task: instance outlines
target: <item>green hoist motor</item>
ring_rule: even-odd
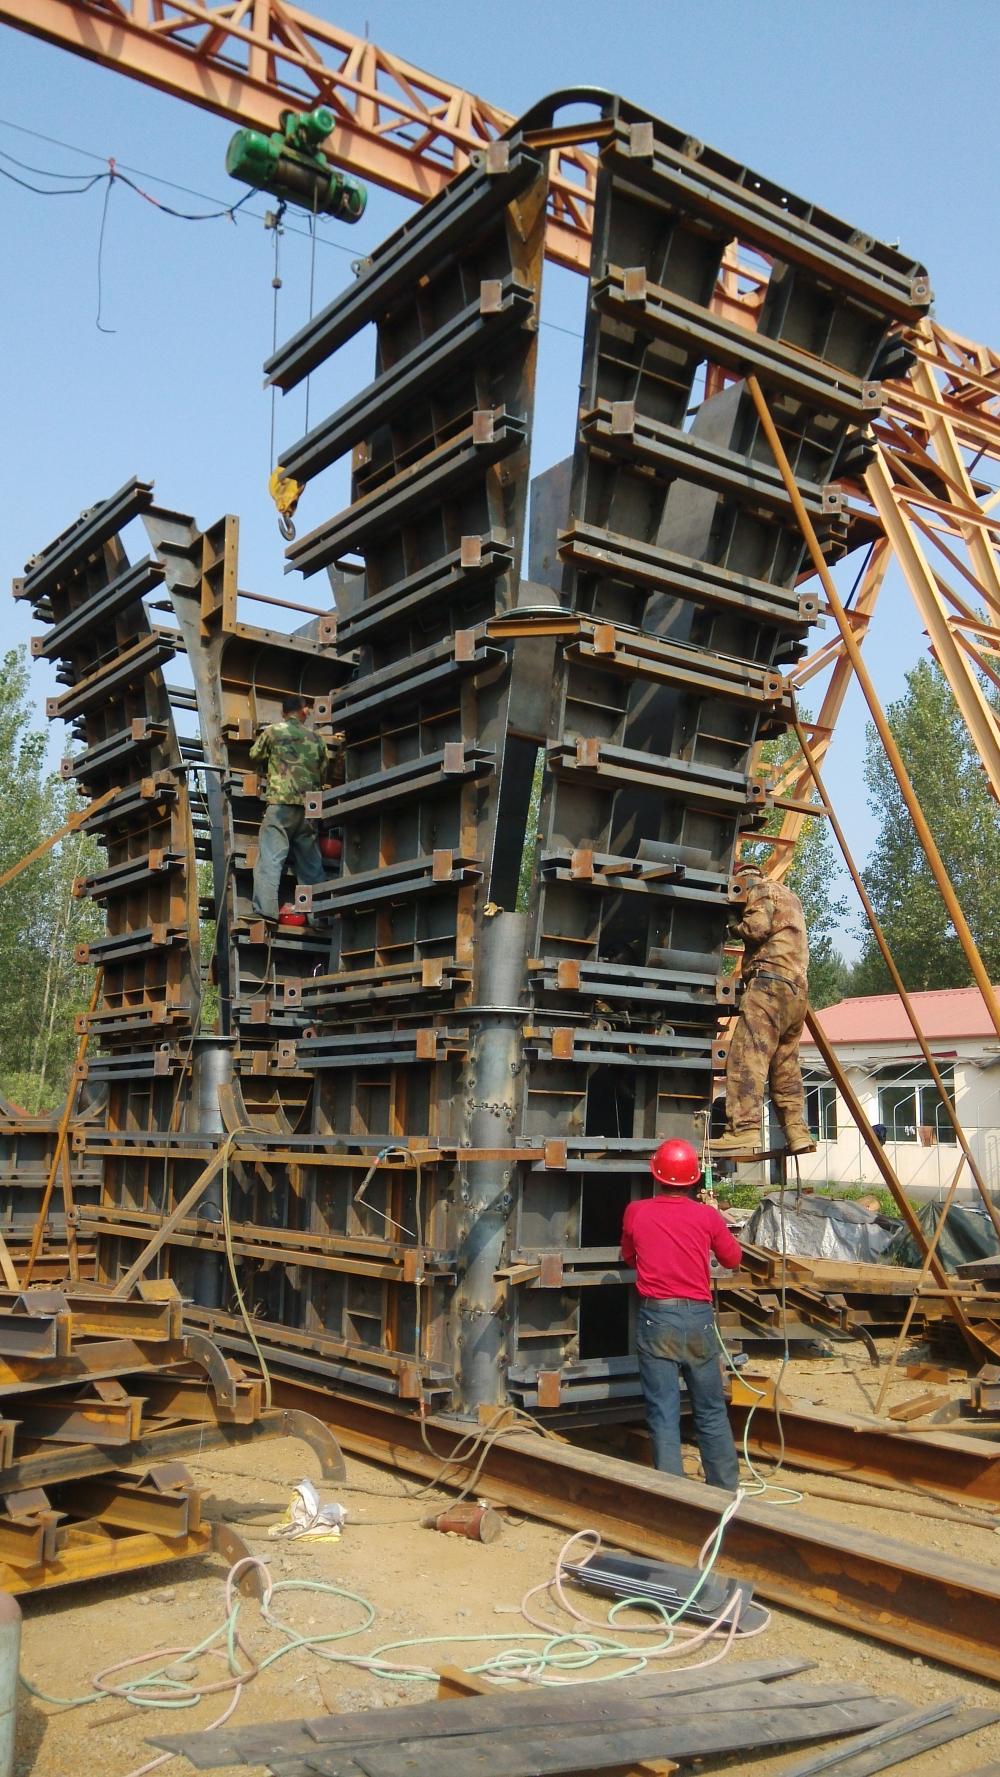
[[[242,128],[231,138],[226,155],[226,169],[232,176],[285,202],[295,204],[313,213],[330,214],[343,221],[353,223],[363,216],[368,195],[363,183],[335,167],[320,146],[334,131],[335,120],[331,110],[321,107],[303,114],[287,110],[280,113],[280,129],[269,135]]]

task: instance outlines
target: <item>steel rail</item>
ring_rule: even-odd
[[[764,1503],[745,1501],[725,1532],[724,1559],[728,1571],[748,1582],[768,1601],[995,1681],[1000,1680],[1000,1577],[986,1567],[799,1513],[779,1512]],[[482,1473],[474,1477],[476,1494],[573,1530],[590,1525],[615,1545],[656,1557],[692,1561],[716,1527],[729,1497],[719,1490],[530,1433],[514,1432],[494,1442]],[[447,1468],[447,1453],[465,1427],[459,1422],[429,1416],[426,1421],[346,1397],[274,1379],[274,1404],[304,1410],[329,1423],[343,1449],[412,1474],[460,1484],[475,1474],[468,1464]]]
[[[915,1435],[908,1427],[798,1403],[783,1394],[780,1407],[780,1426],[771,1397],[757,1404],[734,1400],[730,1406],[730,1419],[738,1442],[749,1424],[749,1445],[754,1454],[783,1459],[788,1466],[864,1484],[888,1485],[969,1506],[1000,1507],[1000,1450],[971,1438],[927,1428]]]

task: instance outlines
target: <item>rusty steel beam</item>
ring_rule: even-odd
[[[789,1466],[863,1483],[891,1486],[968,1505],[1000,1507],[1000,1451],[969,1437],[924,1428],[917,1433],[893,1424],[801,1403],[783,1393],[780,1402],[780,1424],[770,1396],[759,1402],[735,1398],[739,1388],[734,1384],[734,1398],[730,1404],[730,1420],[739,1443],[749,1423],[749,1445],[754,1454],[784,1460]]]
[[[799,1513],[776,1513],[767,1505],[745,1500],[727,1529],[724,1547],[725,1566],[771,1602],[994,1681],[1000,1680],[1000,1577],[987,1567]],[[609,1543],[655,1557],[694,1561],[730,1499],[721,1491],[529,1433],[513,1433],[495,1442],[475,1485],[477,1494],[567,1528],[595,1527]],[[365,1403],[278,1381],[274,1396],[281,1405],[302,1406],[330,1423],[345,1450],[417,1475],[437,1478],[461,1425],[433,1416],[424,1422]],[[449,1484],[461,1484],[472,1471],[459,1465],[449,1473]]]

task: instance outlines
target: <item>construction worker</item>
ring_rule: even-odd
[[[305,817],[305,796],[322,788],[327,775],[330,756],[326,741],[307,726],[312,706],[301,694],[291,694],[282,699],[282,720],[263,729],[251,747],[250,760],[266,764],[266,813],[259,832],[257,861],[253,870],[252,911],[273,926],[278,922],[280,880],[285,861],[290,851],[297,882],[314,885],[325,880],[326,875],[314,828]]]
[[[787,1149],[792,1155],[813,1150],[815,1143],[806,1125],[804,1092],[799,1059],[799,1043],[808,1006],[807,987],[809,952],[802,902],[785,884],[765,878],[758,864],[741,861],[734,872],[747,888],[747,899],[734,928],[745,944],[741,972],[744,987],[737,1020],[730,1042],[726,1070],[726,1133],[712,1143],[713,1155],[754,1152],[761,1148],[761,1117],[766,1087],[784,1133]]]
[[[710,1252],[728,1269],[738,1268],[743,1252],[717,1209],[699,1200],[703,1172],[695,1148],[683,1139],[662,1141],[648,1163],[657,1188],[653,1197],[632,1201],[625,1210],[620,1251],[625,1264],[635,1265],[640,1303],[636,1344],[640,1377],[652,1443],[654,1466],[661,1471],[682,1476],[679,1378],[683,1375],[694,1417],[695,1432],[706,1482],[734,1493],[738,1485],[738,1459],[727,1415],[720,1362],[721,1348],[712,1306],[709,1263]]]

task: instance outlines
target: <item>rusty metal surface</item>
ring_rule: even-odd
[[[931,1550],[753,1501],[745,1501],[726,1530],[726,1568],[747,1581],[767,1600],[995,1681],[1000,1677],[1000,1581],[993,1570]],[[582,1522],[595,1527],[610,1544],[661,1558],[694,1560],[729,1498],[717,1490],[532,1434],[514,1432],[494,1443],[482,1474],[476,1478],[476,1495],[576,1529]],[[277,1396],[283,1404],[308,1406],[328,1418],[344,1448],[420,1475],[438,1474],[461,1422],[431,1418],[425,1429],[438,1455],[428,1454],[415,1419],[360,1400],[327,1401],[318,1389],[280,1384]]]

